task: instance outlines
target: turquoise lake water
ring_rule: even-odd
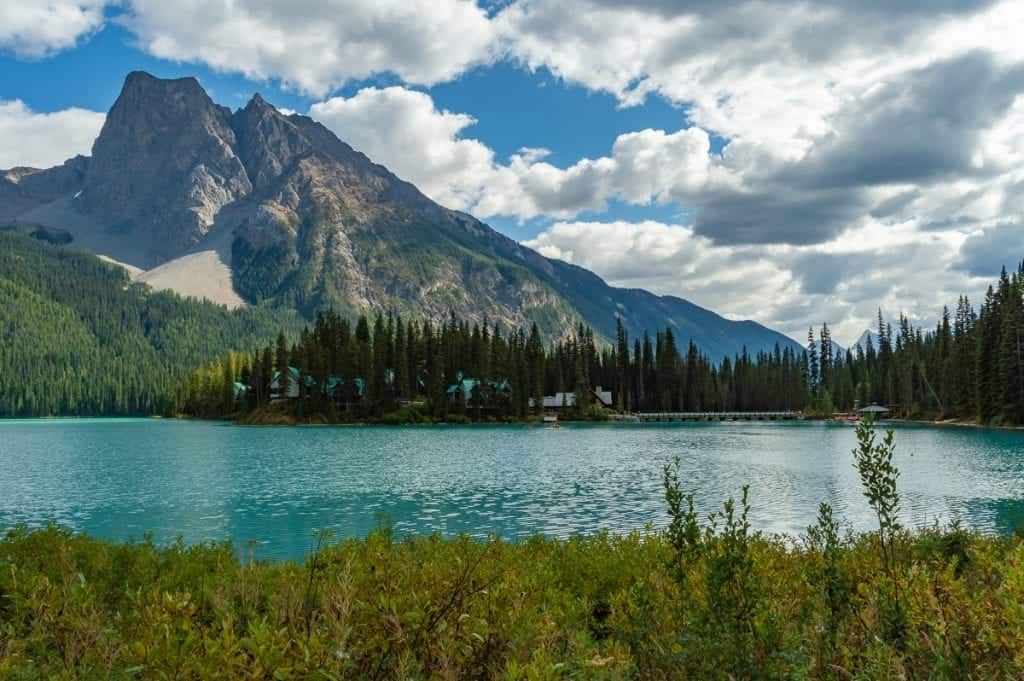
[[[100,537],[126,541],[152,531],[157,541],[255,540],[257,557],[301,558],[309,548],[313,529],[331,528],[337,536],[363,535],[376,525],[378,514],[388,514],[399,532],[488,535],[516,538],[538,533],[559,536],[608,530],[620,533],[665,524],[660,468],[675,455],[681,456],[684,485],[692,490],[702,514],[716,509],[745,483],[751,484],[752,526],[766,531],[800,533],[813,521],[819,501],[829,501],[843,522],[857,529],[870,529],[872,518],[861,495],[850,452],[855,443],[853,427],[809,422],[564,426],[557,428],[517,426],[425,427],[249,428],[220,423],[149,420],[0,420],[0,527],[56,523]],[[904,523],[914,526],[959,517],[965,525],[995,533],[1024,525],[1024,433],[905,425],[896,427]]]

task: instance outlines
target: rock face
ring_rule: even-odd
[[[100,223],[145,246],[144,252],[155,264],[176,257],[199,242],[209,230],[221,208],[250,193],[253,187],[235,150],[236,140],[231,125],[231,111],[214,104],[195,79],[160,80],[142,72],[130,73],[94,145],[92,160],[79,203],[82,211]]]
[[[584,320],[607,337],[614,337],[617,317],[635,334],[671,326],[684,344],[691,337],[712,357],[796,344],[789,339],[752,322],[732,322],[682,299],[611,287],[590,271],[538,255],[470,216],[444,208],[334,136],[329,130],[305,116],[282,114],[257,95],[236,113],[215,104],[194,79],[161,80],[144,73],[131,73],[111,111],[88,159],[74,159],[56,170],[0,173],[0,206],[12,195],[8,213],[82,225],[78,243],[148,270],[175,260],[176,265],[160,271],[187,279],[189,262],[208,262],[216,272],[223,263],[241,300],[290,306],[308,314],[329,305],[346,314],[384,309],[441,319],[450,315],[520,327],[536,321],[548,334],[558,334]],[[194,294],[203,282],[189,281],[188,292]]]
[[[0,221],[9,221],[25,211],[35,206],[53,201],[65,196],[72,195],[81,188],[89,165],[89,158],[77,155],[60,166],[45,170],[30,168],[16,168],[0,173]]]

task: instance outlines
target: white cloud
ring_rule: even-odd
[[[660,281],[670,278],[682,280],[703,277],[725,278],[729,276],[724,267],[732,259],[732,251],[726,248],[717,248],[708,240],[695,234],[691,227],[648,221],[637,222],[615,221],[603,222],[576,221],[572,222],[557,222],[524,244],[546,256],[578,264],[598,272],[622,286],[638,286],[641,282]]]
[[[350,98],[336,97],[312,106],[310,115],[331,129],[342,139],[405,179],[411,181],[432,198],[446,206],[465,209],[474,206],[478,200],[484,184],[494,168],[494,153],[478,140],[461,138],[462,131],[476,122],[472,117],[465,114],[437,110],[430,95],[400,87],[382,88],[364,88]]]
[[[1024,18],[1021,4],[1009,0],[989,9],[987,1],[938,0],[931,3],[875,3],[827,1],[752,0],[689,3],[653,0],[581,0],[572,4],[553,0],[522,0],[506,8],[495,20],[507,52],[531,69],[546,68],[564,80],[615,95],[625,105],[635,105],[653,93],[686,107],[693,123],[727,138],[754,140],[784,158],[799,158],[822,136],[833,132],[832,116],[891,75],[980,48],[1020,57],[1019,40],[1014,37]]]
[[[6,49],[23,58],[40,58],[76,45],[79,39],[99,29],[103,25],[105,0],[3,0],[0,4],[0,49]]]
[[[397,86],[380,89],[367,87],[349,98],[337,97],[312,105],[310,115],[332,129],[338,136],[414,184],[439,203],[484,217],[503,215],[524,219],[540,216],[572,217],[583,211],[601,211],[612,198],[640,204],[686,200],[711,183],[728,184],[730,173],[710,152],[708,133],[694,127],[672,133],[649,129],[620,135],[613,141],[610,155],[592,159],[585,158],[564,169],[546,162],[546,149],[524,148],[502,164],[491,149],[478,140],[462,135],[476,120],[465,114],[438,110],[429,94]]]
[[[0,168],[23,166],[45,168],[60,164],[78,154],[88,155],[104,121],[105,114],[78,108],[72,108],[52,113],[34,113],[20,100],[0,101]]]
[[[121,18],[147,52],[164,59],[204,63],[216,69],[241,73],[253,79],[280,79],[287,87],[322,96],[349,81],[389,72],[409,83],[430,84],[452,79],[471,66],[489,60],[493,43],[493,27],[485,12],[470,0],[176,0],[130,0],[128,12]]]
[[[920,325],[931,326],[937,320],[943,303],[953,303],[962,291],[978,297],[987,282],[954,269],[963,239],[959,232],[924,233],[912,222],[889,227],[873,222],[824,243],[806,246],[720,246],[694,232],[691,226],[655,222],[576,222],[558,222],[524,243],[545,255],[590,268],[614,285],[645,288],[659,294],[680,296],[733,318],[753,318],[796,339],[804,339],[807,328],[829,322],[837,339],[849,343],[874,323],[879,307],[890,317],[903,313]]]
[[[527,219],[541,215],[567,218],[585,211],[602,211],[609,200],[618,199],[635,204],[664,203],[685,200],[706,188],[714,181],[727,182],[728,173],[710,153],[710,138],[703,129],[692,127],[671,133],[649,129],[621,135],[614,140],[610,155],[594,159],[584,158],[566,168],[559,168],[538,158],[535,154],[515,154],[508,164],[497,167],[483,189],[475,210],[482,215],[509,215]]]

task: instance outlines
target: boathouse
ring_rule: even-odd
[[[564,407],[574,407],[576,403],[576,397],[575,392],[557,392],[553,395],[546,395],[543,399],[543,406],[545,410],[558,410]],[[603,390],[601,386],[597,386],[593,391],[594,399],[602,406],[606,408],[613,408],[613,401],[611,391]]]

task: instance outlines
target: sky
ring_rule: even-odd
[[[498,0],[4,0],[0,5],[0,167],[55,165],[76,154],[87,154],[128,71],[144,70],[161,77],[196,76],[217,103],[238,109],[256,92],[282,110],[307,114],[447,207],[464,210],[542,253],[590,268],[612,284],[680,296],[732,318],[755,320],[799,339],[827,321],[837,342],[850,343],[882,313],[928,326],[963,292],[977,303],[1002,266],[1014,269],[1024,257],[1024,39],[1024,4],[1018,0],[751,0]]]

